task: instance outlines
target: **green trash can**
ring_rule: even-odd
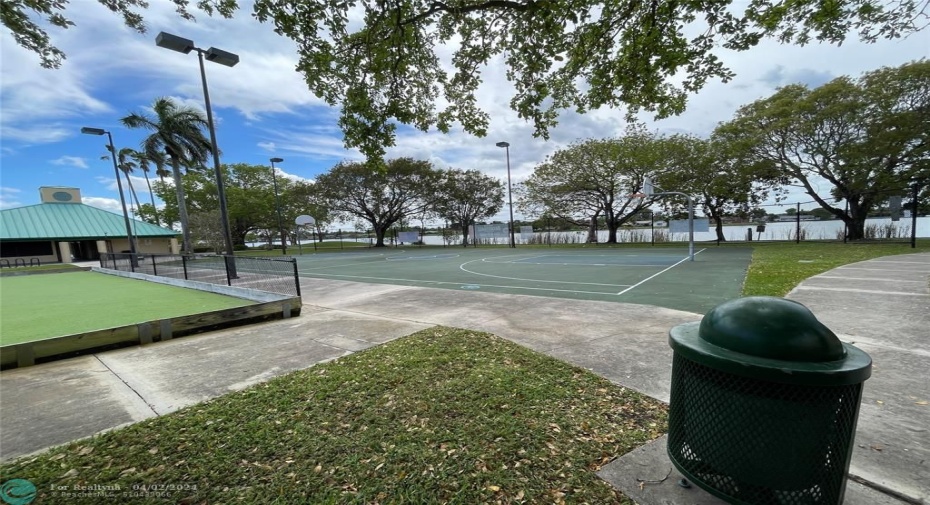
[[[701,322],[679,325],[670,331],[669,343],[674,351],[669,418],[668,453],[677,470],[700,487],[730,503],[759,505],[842,504],[864,382],[871,374],[871,358],[857,347],[843,343],[801,303],[774,297],[748,297],[726,302],[709,311]]]

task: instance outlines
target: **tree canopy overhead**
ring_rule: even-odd
[[[839,44],[853,31],[864,41],[903,36],[926,27],[928,2],[919,0],[851,0],[840,2],[750,0],[737,8],[734,1],[590,0],[254,0],[253,15],[260,21],[273,23],[275,31],[296,41],[299,52],[299,68],[312,92],[343,111],[340,120],[348,146],[360,148],[367,156],[379,159],[394,140],[396,122],[448,131],[456,121],[470,134],[485,135],[490,116],[478,107],[476,94],[485,66],[503,57],[509,79],[517,89],[510,106],[522,117],[533,122],[538,136],[546,137],[562,109],[588,110],[604,106],[624,106],[631,115],[642,110],[664,117],[684,111],[687,94],[698,90],[710,79],[728,80],[734,75],[719,59],[716,50],[748,50],[766,38],[799,45],[814,40]],[[20,45],[39,54],[45,67],[58,67],[63,55],[28,12],[61,29],[73,24],[63,15],[68,4],[61,0],[4,0],[1,20]],[[136,10],[147,7],[146,0],[98,0],[138,31],[145,31],[142,17]],[[196,6],[208,13],[230,17],[238,7],[236,0],[198,0]],[[189,0],[173,0],[181,17],[189,18]],[[451,67],[440,57],[451,50]]]
[[[893,68],[882,68],[868,73],[856,80],[843,76],[812,90],[800,85],[785,86],[771,96],[740,108],[733,120],[718,127],[714,136],[741,147],[751,158],[776,168],[776,177],[797,183],[824,209],[846,222],[851,240],[864,238],[865,219],[874,206],[891,195],[906,194],[911,180],[927,178],[930,171],[930,60],[922,60]],[[819,194],[818,187],[822,183],[829,185],[830,197]],[[849,209],[838,205],[841,200]]]

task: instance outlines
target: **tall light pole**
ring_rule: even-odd
[[[136,245],[129,219],[123,190],[120,179],[119,170],[116,158],[116,153],[111,132],[100,128],[82,127],[80,133],[100,136],[105,134],[108,136],[109,148],[116,178],[122,210],[127,237],[129,241],[130,251],[134,256],[137,252]]]
[[[230,229],[223,177],[222,176],[211,105],[204,66],[204,57],[210,61],[230,67],[235,66],[239,61],[238,55],[212,47],[206,50],[196,47],[192,40],[184,38],[161,31],[156,38],[157,46],[188,54],[193,50],[197,52],[199,63],[210,137],[221,218],[221,225],[223,230],[226,253],[230,258],[229,268],[232,277],[236,277],[233,246]]]
[[[515,240],[514,225],[513,210],[510,166],[509,153],[509,148],[510,144],[507,142],[498,142],[495,146],[506,149],[507,172],[508,190],[508,194],[510,222],[509,224],[510,230],[510,247],[515,249]]]
[[[278,157],[274,157],[270,159],[272,171],[273,183],[278,222],[279,230],[280,232],[283,255],[286,255],[286,247],[285,236],[282,218],[275,172],[275,162],[279,163],[284,161],[283,158]]]

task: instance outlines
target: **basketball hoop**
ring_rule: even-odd
[[[635,193],[631,195],[631,198],[639,198],[641,199],[646,197],[647,195],[644,193]]]

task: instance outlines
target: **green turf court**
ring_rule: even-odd
[[[355,281],[502,293],[646,304],[703,313],[722,302],[739,296],[752,254],[752,248],[696,247],[695,262],[688,261],[688,248],[639,248],[598,246],[589,248],[426,248],[374,249],[297,256],[300,276]]]
[[[249,305],[251,301],[223,295],[92,272],[32,275],[0,278],[0,345],[5,345],[128,325],[149,321]]]

